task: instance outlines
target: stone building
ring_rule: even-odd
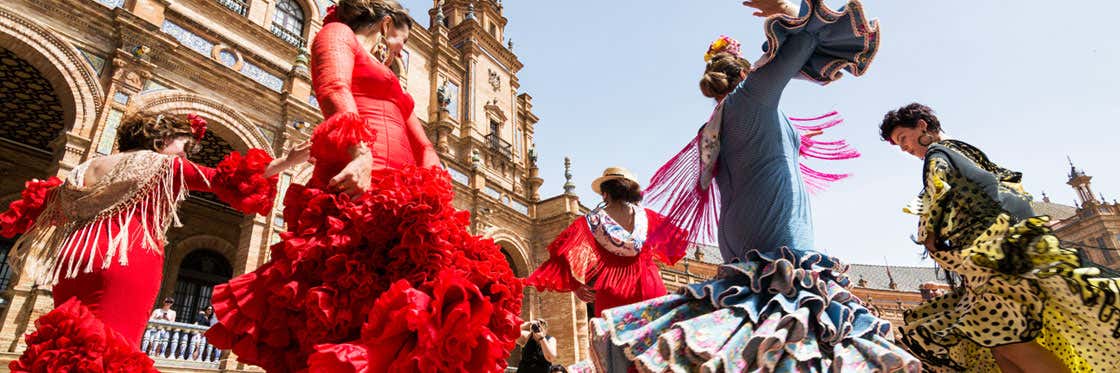
[[[114,152],[116,129],[127,110],[144,109],[198,114],[208,119],[211,129],[194,161],[212,166],[229,152],[261,147],[275,157],[306,137],[321,118],[311,86],[306,45],[321,27],[327,0],[17,0],[0,2],[0,177],[0,208],[17,199],[24,180],[65,175],[80,162]],[[495,239],[518,276],[523,277],[547,257],[546,244],[584,210],[570,185],[559,195],[542,198],[533,140],[537,119],[530,94],[522,92],[517,74],[523,66],[503,33],[507,23],[500,0],[450,0],[436,2],[426,15],[431,27],[414,27],[403,57],[393,65],[416,103],[416,114],[423,123],[454,181],[456,207],[471,212],[471,231]],[[207,194],[194,195],[180,207],[184,227],[169,231],[160,297],[173,296],[182,322],[207,305],[214,285],[255,269],[268,260],[268,247],[284,228],[280,205],[268,216],[240,214]],[[49,288],[37,287],[4,264],[0,269],[3,310],[0,315],[0,361],[14,358],[25,347],[20,336],[33,330],[33,320],[53,307]],[[563,344],[561,361],[573,362],[584,357],[587,308],[570,294],[539,294],[527,289],[522,318],[546,318]],[[162,370],[191,369],[238,371],[254,368],[231,361],[226,354],[221,362],[202,364],[157,358],[157,366]],[[311,176],[307,165],[281,175],[281,194],[290,183],[302,183]],[[12,241],[0,241],[0,254],[6,255]]]

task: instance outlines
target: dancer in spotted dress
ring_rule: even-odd
[[[1036,215],[1029,204],[1031,197],[1021,187],[1021,174],[999,167],[975,146],[943,136],[940,121],[929,107],[915,103],[887,113],[880,127],[882,139],[900,147],[902,151],[924,160],[923,176],[924,188],[919,197],[903,210],[920,216],[918,240],[940,266],[961,275],[963,287],[931,300],[905,313],[901,341],[932,370],[984,372],[1120,372],[1120,279],[1101,278],[1099,269],[1082,265],[1075,249],[1063,248],[1047,226],[1048,217]]]
[[[658,207],[672,225],[707,243],[718,223],[718,243],[724,262],[714,280],[682,288],[678,293],[603,311],[601,318],[592,319],[593,352],[601,371],[708,372],[808,372],[834,371],[873,372],[920,371],[918,360],[893,343],[890,324],[875,317],[847,289],[846,266],[835,258],[815,252],[808,191],[844,176],[813,171],[800,162],[803,157],[834,159],[852,158],[859,155],[842,141],[817,141],[813,137],[839,121],[834,113],[817,118],[792,119],[777,109],[783,90],[797,74],[823,85],[842,77],[841,69],[859,75],[866,71],[878,47],[878,24],[868,21],[859,2],[853,0],[837,11],[826,8],[820,0],[804,1],[798,15],[793,4],[778,0],[760,0],[744,3],[768,18],[765,23],[767,41],[763,58],[752,67],[740,54],[737,42],[724,36],[710,46],[700,91],[719,102],[711,118],[689,145],[655,174],[646,193],[651,206]],[[653,231],[649,238],[654,241],[665,232]]]

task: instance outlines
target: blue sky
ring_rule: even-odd
[[[1120,14],[1120,2],[1076,2],[1074,7],[1039,1],[999,2],[866,0],[865,10],[882,24],[881,50],[865,77],[848,76],[824,88],[801,80],[791,83],[780,104],[789,115],[806,116],[839,109],[848,122],[828,133],[846,138],[865,155],[853,161],[814,163],[820,169],[852,172],[854,176],[813,199],[817,249],[855,264],[930,265],[908,238],[915,230],[915,219],[901,213],[901,207],[920,190],[920,162],[879,140],[877,126],[885,112],[916,100],[934,107],[949,135],[977,145],[1002,166],[1024,172],[1025,186],[1040,199],[1044,190],[1054,202],[1072,204],[1076,195],[1065,183],[1069,167],[1066,156],[1094,177],[1094,190],[1110,199],[1120,198],[1120,119],[1120,73],[1120,43],[1115,42],[1114,14]],[[628,166],[643,180],[680,149],[710,113],[713,103],[701,95],[696,85],[704,65],[702,58],[709,42],[723,33],[741,40],[749,60],[760,56],[761,22],[737,1],[509,1],[504,1],[507,31],[525,68],[520,73],[521,88],[534,97],[534,110],[541,119],[535,130],[542,174],[546,179],[541,195],[551,196],[562,192],[564,156],[572,157],[577,190],[586,205],[599,201],[588,185],[608,165]],[[402,2],[425,24],[432,1],[411,0]]]

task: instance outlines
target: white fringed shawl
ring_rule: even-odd
[[[175,162],[176,157],[149,151],[127,153],[112,170],[92,185],[83,185],[81,180],[88,161],[77,167],[72,178],[49,193],[42,213],[28,231],[15,242],[11,256],[12,268],[25,269],[38,285],[53,285],[61,278],[73,278],[82,273],[93,272],[101,242],[107,240],[108,248],[102,261],[101,269],[109,268],[114,259],[121,265],[127,265],[129,250],[137,246],[131,239],[141,239],[144,249],[160,251],[168,228],[181,225],[176,212],[178,203],[186,198],[188,191],[183,167],[197,167],[186,161]],[[139,231],[128,232],[130,222],[135,219],[140,224]]]

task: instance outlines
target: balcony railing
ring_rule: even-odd
[[[247,16],[248,6],[246,2],[239,0],[215,0],[219,3],[223,5],[229,9],[243,16]]]
[[[486,141],[489,146],[493,151],[497,152],[508,159],[513,159],[512,144],[500,138],[497,133],[491,133],[485,136]]]
[[[157,365],[202,368],[217,368],[223,351],[216,348],[208,343],[203,335],[210,327],[190,324],[160,321],[149,321],[148,326],[141,344],[141,350],[156,361]]]
[[[284,41],[294,46],[299,47],[303,47],[305,43],[304,39],[300,35],[296,34],[277,24],[273,23],[270,29],[272,33]]]

